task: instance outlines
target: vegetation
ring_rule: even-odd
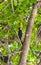
[[[13,65],[19,65],[20,61],[21,53],[22,53],[21,48],[22,50],[22,45],[18,35],[19,22],[21,25],[23,33],[22,40],[23,43],[25,38],[26,32],[27,24],[29,21],[30,17],[31,17],[34,6],[37,2],[36,0],[6,0],[2,1],[2,0],[0,2],[0,56],[3,56],[3,61],[1,58],[0,61],[0,65],[4,65],[8,64],[4,62],[4,56],[7,55],[8,55],[8,59],[9,57],[8,62],[9,60],[12,64]],[[27,61],[27,65],[36,65],[34,64],[38,65],[41,61],[41,40],[38,39],[37,34],[37,32],[41,22],[41,8],[39,8],[36,16],[35,21],[32,32],[30,43],[30,47],[28,52]],[[39,40],[39,44],[37,44],[37,41]]]

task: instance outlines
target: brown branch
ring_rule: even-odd
[[[41,58],[39,63],[37,63],[37,65],[41,65]]]
[[[8,44],[14,42],[15,41],[21,44],[22,46],[22,44],[18,36],[16,37],[18,38],[12,38],[14,39],[10,38],[12,39],[8,39]],[[8,31],[11,30],[13,29],[8,25],[6,24],[8,23],[0,23],[0,24],[5,26],[2,30],[3,32],[6,28]],[[0,40],[0,44],[3,45],[4,45],[3,42],[5,43],[5,41],[2,41],[1,37]],[[14,32],[16,33],[15,30]]]
[[[9,54],[10,56],[15,56],[16,54],[19,54],[22,53],[22,51],[15,51],[15,52],[12,52]],[[0,57],[7,56],[3,54],[0,54]],[[8,54],[7,55],[8,55]]]
[[[37,54],[33,51],[31,47],[30,46],[30,50],[33,55],[36,56],[37,59],[40,59],[40,62],[36,64],[39,65],[39,63],[41,65],[40,63],[41,63],[40,55],[41,57],[41,52],[36,52],[39,54]],[[38,61],[37,60],[37,62],[38,62]]]
[[[30,46],[30,50],[33,55],[37,57],[36,53],[33,51],[31,47]]]
[[[8,39],[8,44],[10,44],[16,41],[17,42],[21,44],[22,46],[22,44],[19,38],[14,38],[16,39]],[[5,45],[5,42],[4,44],[1,40],[0,43],[0,45],[3,46]]]
[[[0,42],[0,45],[3,46],[4,46],[4,44],[1,40]]]
[[[36,52],[36,54],[30,46],[30,50],[34,56],[35,55],[37,58],[37,59],[41,56],[41,52]]]
[[[27,27],[25,40],[22,48],[23,51],[22,54],[20,61],[20,64],[18,65],[26,65],[26,61],[28,53],[28,52],[30,45],[30,40],[31,36],[34,23],[35,18],[38,10],[41,5],[41,2],[39,2],[34,6],[32,14],[30,18],[29,23],[26,23],[29,25]]]

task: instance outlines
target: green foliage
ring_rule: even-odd
[[[17,6],[17,0],[14,0],[14,6]]]
[[[0,38],[3,38],[1,39],[5,41],[7,33],[8,35],[8,39],[14,38],[13,39],[18,37],[18,29],[19,23],[22,23],[23,27],[24,37],[25,37],[26,28],[28,20],[29,20],[31,13],[32,15],[32,10],[35,3],[36,5],[36,0],[13,0],[14,11],[14,15],[12,12],[12,8],[11,5],[9,5],[8,4],[10,3],[10,0],[7,0],[7,1],[1,4],[0,5],[0,23],[5,23],[8,25],[5,25],[0,24]],[[37,14],[33,28],[31,39],[31,43],[30,47],[32,48],[33,52],[35,52],[35,53],[39,51],[41,51],[41,41],[38,46],[36,46],[37,36],[37,32],[39,25],[39,24],[41,21],[41,14],[40,16],[41,12],[41,8],[40,7],[37,13]],[[14,42],[9,45],[7,46],[9,47],[4,46],[3,48],[0,44],[0,52],[4,55],[8,54],[8,52],[7,48],[11,49],[10,50],[11,53],[12,51],[12,53],[16,51],[20,51],[22,47],[21,44],[15,41],[16,42]],[[33,65],[36,64],[37,59],[35,55],[34,56],[30,50],[29,51],[29,55],[28,53],[27,61],[31,62]],[[19,63],[20,58],[21,54],[22,53],[17,53],[19,54],[15,54],[15,56],[11,56],[11,60],[13,64],[14,65],[18,65]],[[8,28],[10,27],[10,29],[8,29],[3,30],[3,28],[7,27],[5,26],[8,26]],[[0,60],[0,65],[1,63],[2,62],[4,62]],[[26,20],[26,15],[28,17]],[[7,7],[6,6],[8,5],[8,6],[9,7]],[[8,42],[4,43],[7,44],[7,43]],[[5,8],[5,6],[6,8],[6,10]],[[7,31],[9,30],[9,32]],[[24,40],[24,39],[23,38],[23,40]],[[36,53],[36,55],[37,55],[37,54]]]

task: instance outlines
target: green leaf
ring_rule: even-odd
[[[17,6],[17,0],[14,0],[14,6]]]

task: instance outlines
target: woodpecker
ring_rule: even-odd
[[[18,34],[20,40],[22,41],[22,35],[23,31],[22,33],[22,27],[23,27],[22,23],[19,23]]]

